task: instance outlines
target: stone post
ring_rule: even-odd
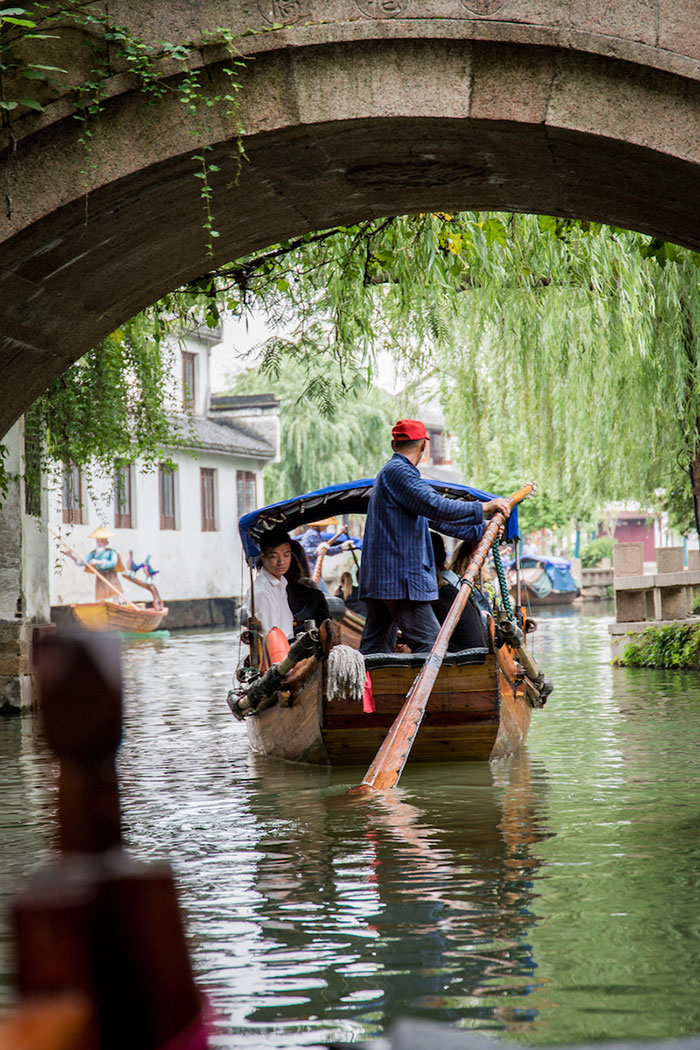
[[[646,621],[648,617],[648,608],[647,593],[650,584],[644,578],[643,546],[641,542],[617,543],[613,546],[613,557],[616,619],[617,623]],[[616,580],[620,577],[626,577],[623,586],[618,588]]]
[[[1,440],[9,452],[4,462],[7,472],[15,476],[10,478],[7,493],[0,497],[0,713],[11,714],[30,707],[32,702],[31,653],[33,631],[38,625],[49,625],[50,615],[48,569],[49,565],[48,534],[46,529],[47,503],[46,492],[42,491],[38,504],[32,507],[26,493],[23,479],[18,476],[23,470],[24,450],[24,423],[20,420]],[[27,511],[40,511],[36,515]]]

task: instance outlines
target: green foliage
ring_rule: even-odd
[[[548,217],[437,213],[377,220],[308,235],[207,274],[207,297],[238,312],[255,300],[274,322],[294,327],[288,347],[275,342],[269,360],[276,368],[288,353],[296,357],[303,333],[314,327],[313,353],[320,344],[339,363],[339,377],[367,374],[379,349],[393,354],[398,375],[408,388],[428,376],[440,387],[449,430],[457,437],[459,462],[466,477],[494,489],[493,478],[533,478],[542,485],[540,495],[524,507],[524,518],[543,525],[562,524],[564,515],[588,522],[602,503],[623,497],[652,502],[658,489],[668,489],[678,462],[683,470],[699,451],[700,390],[696,331],[700,332],[700,290],[697,254],[670,245],[663,251],[650,239],[626,230]],[[332,401],[345,395],[343,380],[333,380]]]
[[[669,483],[660,501],[662,510],[666,512],[668,516],[669,527],[674,531],[685,537],[697,533],[697,527],[689,471],[676,464],[671,470]]]
[[[25,7],[0,7],[0,111],[4,125],[9,126],[8,114],[21,107],[41,112],[44,106],[30,93],[31,82],[52,83],[51,73],[67,73],[62,68],[29,60],[21,54],[21,45],[27,41],[38,41],[55,38],[54,34],[41,33],[37,31],[38,23]],[[9,81],[12,86],[10,91],[5,90]]]
[[[199,37],[175,42],[165,41],[148,42],[132,33],[128,27],[115,23],[108,13],[103,13],[79,0],[70,0],[40,19],[23,7],[0,8],[0,111],[3,123],[13,135],[9,112],[24,107],[41,112],[48,103],[67,90],[75,102],[74,119],[80,123],[79,143],[85,153],[81,174],[87,198],[91,173],[95,168],[92,147],[95,122],[104,109],[109,94],[108,83],[117,71],[125,71],[132,76],[146,104],[156,104],[167,95],[177,94],[190,123],[190,132],[198,147],[191,159],[197,164],[194,176],[199,179],[208,254],[213,254],[213,239],[219,236],[215,226],[210,175],[220,169],[207,157],[212,148],[202,140],[211,132],[214,111],[228,121],[233,143],[232,182],[237,179],[243,154],[242,139],[243,129],[238,116],[240,75],[245,63],[231,31],[222,27],[202,33]],[[40,55],[42,40],[59,39],[65,25],[83,30],[83,41],[90,53],[90,69],[79,83],[67,85],[65,69],[35,61]],[[213,45],[226,48],[230,60],[223,68],[224,89],[215,89],[210,77],[200,69],[191,67],[194,50]],[[27,89],[15,97],[6,97],[5,84],[19,85],[26,80],[42,83],[38,98]],[[53,33],[38,32],[41,27],[53,28]]]
[[[696,668],[700,666],[700,625],[675,623],[667,626],[646,628],[634,641],[627,645],[622,657],[615,662],[622,666],[654,668]]]
[[[395,412],[393,400],[381,390],[358,381],[348,390],[344,399],[330,406],[323,398],[316,379],[333,372],[333,364],[319,360],[316,375],[308,375],[304,365],[287,362],[276,379],[268,373],[251,370],[236,379],[231,393],[274,392],[280,399],[281,461],[265,468],[265,501],[272,502],[334,483],[374,475],[391,454],[389,435]]]
[[[178,442],[166,410],[165,400],[172,359],[166,348],[153,338],[152,321],[140,316],[124,326],[65,372],[30,409],[26,417],[27,432],[33,437],[41,437],[42,468],[73,462],[86,468],[91,464],[111,475],[120,464],[141,458],[148,468],[167,456],[164,450]]]
[[[583,568],[591,568],[597,566],[605,558],[612,558],[614,542],[613,538],[609,536],[599,536],[584,547],[581,553],[581,562]]]

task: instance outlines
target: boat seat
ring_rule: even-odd
[[[420,668],[424,663],[429,653],[377,653],[364,656],[366,670],[385,667],[411,667]],[[475,647],[461,651],[447,654],[442,662],[442,666],[460,666],[484,663],[490,651],[487,647]]]

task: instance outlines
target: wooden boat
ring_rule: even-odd
[[[126,633],[147,633],[157,630],[169,611],[167,607],[159,609],[140,604],[136,606],[126,605],[106,600],[101,602],[75,603],[69,606],[74,617],[86,629],[102,631],[114,631]]]
[[[270,699],[269,706],[262,705],[244,718],[251,748],[258,753],[292,761],[333,765],[369,765],[402,707],[407,694],[427,655],[416,653],[391,653],[366,656],[363,661],[370,677],[375,706],[374,713],[364,713],[362,702],[344,697],[328,699],[328,649],[339,642],[357,649],[359,642],[358,623],[351,632],[347,627],[345,609],[335,613],[334,637],[326,648],[326,655],[313,656],[297,665]],[[508,644],[496,645],[496,625],[490,616],[488,646],[447,655],[439,671],[424,718],[410,753],[410,762],[493,760],[516,751],[526,739],[533,705],[539,706],[515,652]],[[257,542],[266,529],[282,526],[289,531],[324,514],[365,513],[372,485],[372,478],[325,489],[255,511],[241,518],[239,528],[245,552],[252,566],[258,553]],[[430,481],[436,491],[455,499],[486,500],[494,497],[466,486]],[[509,538],[517,534],[517,512],[508,521]],[[235,697],[233,690],[228,701],[237,717]]]
[[[361,703],[344,699],[328,700],[325,688],[325,661],[316,661],[304,681],[293,687],[293,706],[272,705],[245,719],[251,748],[258,753],[289,760],[328,765],[369,765],[404,703],[408,691],[424,659],[415,654],[379,654],[364,658],[370,675],[376,711],[364,714]],[[523,678],[506,646],[493,652],[486,648],[469,650],[445,658],[410,755],[410,762],[490,760],[515,752],[524,742],[529,728],[532,706],[525,696]]]
[[[520,561],[521,575],[520,587],[521,599],[523,603],[532,607],[569,604],[580,595],[580,589],[571,574],[571,563],[563,557],[535,555],[522,556]],[[514,566],[512,564],[509,570],[509,585],[512,596],[516,597],[517,585]]]

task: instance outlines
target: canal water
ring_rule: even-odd
[[[194,966],[215,1013],[214,1045],[222,1050],[313,1046],[332,1040],[357,1041],[379,1035],[398,1017],[425,1018],[527,1044],[555,1044],[617,1039],[662,1039],[700,1032],[700,680],[696,673],[611,668],[606,613],[596,605],[566,614],[539,615],[535,655],[557,685],[544,711],[534,713],[527,751],[492,765],[407,767],[395,797],[349,800],[343,793],[364,771],[312,769],[255,758],[248,750],[244,726],[233,721],[224,702],[238,648],[234,633],[188,633],[125,647],[126,736],[119,760],[127,838],[135,855],[170,857],[186,914]],[[0,963],[3,1001],[10,997],[11,968],[6,915],[12,889],[47,852],[52,821],[51,761],[37,740],[30,718],[0,723],[3,786],[0,822],[2,931]]]

